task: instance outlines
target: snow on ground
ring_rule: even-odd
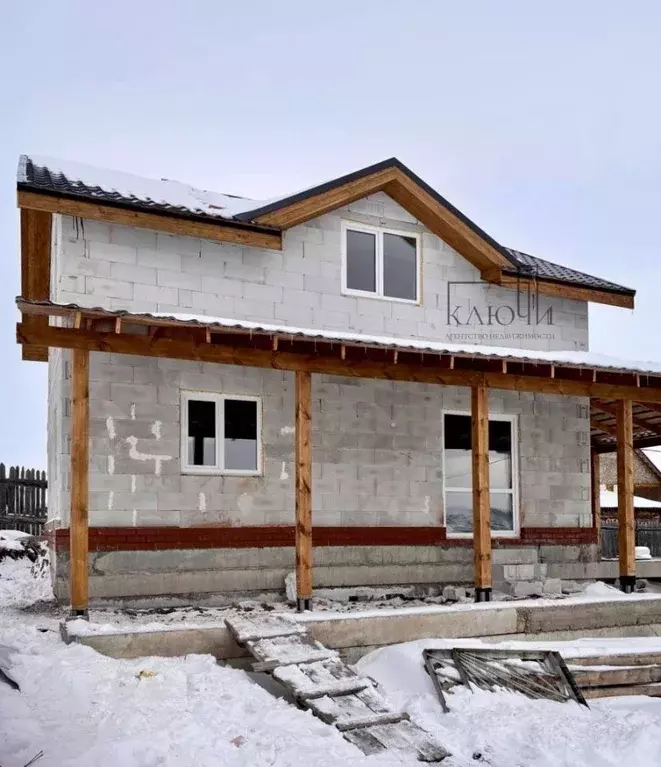
[[[376,680],[389,696],[392,703],[409,712],[420,725],[438,738],[452,752],[455,765],[484,764],[493,767],[638,767],[650,767],[661,763],[661,699],[642,697],[626,697],[589,701],[590,710],[576,704],[533,700],[511,693],[471,692],[463,687],[446,696],[451,712],[444,714],[422,662],[423,648],[462,646],[466,647],[487,646],[479,641],[467,640],[422,640],[379,649],[362,658],[357,665],[358,672]],[[568,642],[505,642],[488,647],[558,649],[568,656],[631,651],[661,651],[661,638],[639,639],[587,639]]]
[[[417,763],[395,753],[366,757],[333,729],[259,687],[249,674],[221,666],[210,656],[113,660],[79,644],[65,645],[59,635],[59,622],[66,613],[50,600],[43,555],[34,563],[27,557],[13,558],[15,550],[0,561],[0,665],[4,663],[3,646],[10,647],[8,673],[21,685],[20,693],[0,681],[0,766],[21,767],[43,750],[37,767],[249,767],[345,767],[400,767]],[[589,711],[575,705],[531,700],[510,694],[460,691],[448,696],[452,712],[444,715],[422,666],[421,649],[436,646],[476,646],[477,640],[431,640],[380,649],[359,661],[358,670],[376,679],[395,706],[400,706],[454,753],[446,767],[466,767],[483,764],[492,767],[642,767],[661,763],[661,700],[645,698],[623,698],[591,702]],[[661,652],[661,638],[611,639],[599,638],[568,642],[502,643],[502,647],[556,647],[568,656],[650,650]],[[621,597],[600,583],[589,588],[583,600]],[[178,622],[190,620],[191,611],[179,611]],[[10,535],[5,541],[21,539]]]
[[[338,731],[262,689],[245,672],[220,666],[211,656],[193,655],[183,658],[147,658],[136,660],[113,660],[79,644],[65,645],[60,638],[59,623],[65,612],[51,603],[37,602],[48,593],[41,576],[37,578],[29,558],[0,560],[0,649],[10,647],[8,674],[21,686],[19,693],[0,680],[0,766],[21,767],[43,750],[37,767],[245,767],[285,767],[318,766],[395,767],[413,763],[398,755],[387,754],[368,758],[341,737]],[[6,654],[0,651],[0,664]]]

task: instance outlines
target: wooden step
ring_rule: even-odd
[[[429,734],[409,721],[404,720],[393,724],[386,724],[352,729],[343,733],[345,738],[356,745],[367,755],[377,754],[385,750],[402,750],[416,753],[419,761],[430,762],[439,762],[449,756],[449,752],[435,742]]]
[[[357,693],[373,685],[370,681],[360,677],[338,658],[331,658],[320,661],[296,665],[281,666],[273,670],[273,677],[287,688],[298,699],[304,701],[329,695],[330,696]]]
[[[246,641],[245,646],[258,661],[253,666],[254,671],[271,671],[280,666],[305,663],[338,657],[338,653],[327,648],[317,641],[305,634],[296,634],[288,636],[278,636]]]
[[[661,682],[661,666],[624,666],[615,668],[600,668],[595,666],[593,670],[588,667],[584,670],[573,667],[570,668],[578,685],[582,689],[622,685],[626,686]]]
[[[238,615],[224,620],[239,645],[243,645],[248,641],[253,641],[258,639],[301,634],[306,634],[306,628],[288,616],[276,614],[260,614],[259,616],[245,615]]]
[[[602,687],[587,688],[582,690],[584,697],[590,699],[624,696],[638,696],[661,697],[661,684],[640,684],[642,685],[624,686]]]
[[[327,696],[305,701],[305,705],[319,718],[329,724],[334,724],[340,731],[379,724],[393,723],[408,718],[405,714],[393,710],[379,694],[373,688],[369,687],[357,693],[331,697]]]

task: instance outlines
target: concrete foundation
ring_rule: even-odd
[[[344,615],[307,614],[297,618],[305,622],[312,636],[327,646],[337,649],[350,661],[354,661],[367,652],[382,646],[428,638],[464,638],[472,637],[490,639],[569,639],[587,636],[661,636],[661,597],[651,595],[594,602],[570,600],[554,604],[526,601],[518,603],[497,603],[440,608],[401,609],[381,613],[355,613]],[[234,641],[228,630],[223,626],[192,629],[170,629],[148,632],[130,632],[65,638],[83,643],[110,657],[127,658],[155,655],[170,657],[196,653],[212,654],[219,659],[239,663],[248,655]]]

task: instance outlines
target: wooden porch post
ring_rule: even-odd
[[[601,557],[601,525],[600,484],[600,455],[594,447],[591,450],[590,462],[591,482],[591,494],[592,522],[597,534],[597,547],[599,559]]]
[[[296,465],[296,530],[295,535],[296,565],[297,607],[299,612],[311,609],[312,603],[312,521],[311,516],[312,458],[311,435],[311,373],[304,371],[297,371],[295,375],[295,443]]]
[[[472,461],[473,527],[473,541],[475,584],[475,602],[490,601],[492,586],[492,564],[489,485],[488,410],[488,388],[481,384],[473,387],[471,393]]]
[[[618,497],[618,540],[620,587],[625,593],[630,593],[634,590],[636,578],[635,543],[634,492],[634,462],[632,408],[632,400],[625,399],[617,401],[617,475]]]
[[[89,460],[89,352],[85,350],[73,349],[72,396],[71,456],[71,508],[70,531],[70,568],[71,616],[87,617],[88,611],[88,482]]]

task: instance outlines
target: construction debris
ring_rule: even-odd
[[[470,649],[423,649],[423,661],[435,687],[444,712],[449,711],[445,693],[461,683],[471,689],[475,687],[490,691],[500,688],[520,693],[534,699],[546,699],[561,702],[573,700],[587,707],[584,696],[559,653],[550,651]]]
[[[428,734],[410,720],[407,714],[394,710],[377,690],[372,680],[360,677],[343,662],[336,651],[328,649],[308,635],[305,627],[288,616],[271,614],[264,616],[238,616],[227,618],[225,622],[238,644],[247,648],[255,659],[254,670],[268,673],[288,690],[299,706],[308,710],[322,721],[340,731],[345,738],[369,755],[388,750],[404,750],[415,754],[420,762],[440,762],[450,754]]]

